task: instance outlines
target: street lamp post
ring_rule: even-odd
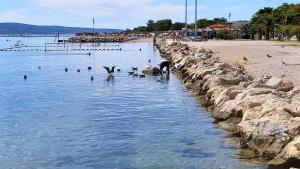
[[[185,2],[185,36],[188,36],[188,24],[187,21],[188,23],[187,18],[187,0]]]
[[[194,37],[196,41],[197,35],[197,0],[195,0],[195,35],[194,36],[196,37]]]

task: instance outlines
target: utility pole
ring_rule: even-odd
[[[185,36],[188,36],[188,24],[187,21],[188,23],[187,18],[187,0],[185,2]]]
[[[95,20],[93,16],[93,53],[95,50]]]
[[[194,37],[195,35],[195,41],[197,37],[197,0],[195,0],[195,33]]]

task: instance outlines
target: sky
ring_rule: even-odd
[[[95,19],[95,28],[114,28],[121,29],[132,28],[140,25],[144,25],[150,18],[155,20],[169,18],[175,21],[184,22],[185,0],[0,0],[0,22],[13,22],[42,25],[55,25],[79,27],[92,27],[93,16]],[[254,13],[259,9],[263,7],[276,7],[284,3],[300,3],[300,0],[198,0],[198,18],[206,18],[211,19],[217,17],[228,17],[229,11],[232,15],[230,20],[249,20]],[[189,22],[194,22],[194,10],[195,0],[188,0],[188,18]]]

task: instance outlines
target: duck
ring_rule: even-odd
[[[138,73],[134,73],[133,76],[134,77],[138,77],[140,75]]]
[[[65,68],[65,72],[68,72],[68,68]]]
[[[41,66],[39,66],[38,69],[41,70]]]
[[[267,57],[271,58],[272,56],[268,54],[267,53]]]
[[[147,76],[143,74],[138,76],[141,78],[145,78]]]
[[[109,67],[103,66],[103,67],[107,72],[109,76],[113,76],[115,67],[114,65],[111,69]]]
[[[138,67],[131,67],[132,69],[132,71],[138,71]]]
[[[128,72],[129,75],[133,75],[135,73],[133,72]]]
[[[94,81],[94,76],[91,76],[90,79],[92,81]]]
[[[121,69],[117,69],[117,72],[121,72]]]
[[[78,74],[80,71],[80,69],[77,69]]]
[[[25,79],[23,80],[27,80],[27,75],[25,74],[23,78]]]
[[[92,67],[88,67],[89,72],[91,69],[92,71]]]

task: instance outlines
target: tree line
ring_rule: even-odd
[[[276,8],[266,7],[258,10],[252,17],[249,24],[244,25],[241,29],[242,37],[246,39],[257,39],[261,40],[263,39],[267,40],[274,39],[284,40],[285,39],[289,40],[295,36],[300,42],[300,3],[296,4],[283,3],[282,5]],[[158,21],[149,20],[145,26],[140,26],[129,31],[135,33],[161,32],[172,30],[180,30],[185,27],[185,24],[181,22],[177,22],[173,23],[171,19],[156,20]],[[199,28],[204,28],[210,25],[217,23],[226,23],[227,19],[223,17],[211,19],[199,19],[196,23]],[[195,23],[188,24],[188,28],[194,28]],[[229,30],[220,30],[224,33],[230,34]]]
[[[164,19],[160,20],[156,20],[158,21],[150,20],[148,21],[145,26],[141,26],[137,27],[132,30],[126,30],[135,33],[140,33],[159,32],[165,32],[171,30],[181,30],[185,27],[185,23],[181,22],[174,22],[170,19]],[[197,21],[197,26],[200,28],[206,27],[213,24],[218,23],[223,23],[227,22],[226,18],[221,17],[219,18],[215,18],[211,20],[207,19],[201,19]],[[192,24],[188,24],[188,28],[193,29],[195,25],[194,23],[190,23]]]
[[[243,32],[247,35],[247,38],[255,39],[255,35],[257,35],[257,39],[263,39],[263,35],[265,40],[270,40],[271,38],[275,38],[276,35],[279,40],[283,40],[285,36],[289,41],[291,37],[296,36],[299,41],[300,39],[300,4],[291,4],[285,3],[280,6],[276,8],[265,7],[256,12],[251,19],[250,23],[246,25],[242,28]]]

